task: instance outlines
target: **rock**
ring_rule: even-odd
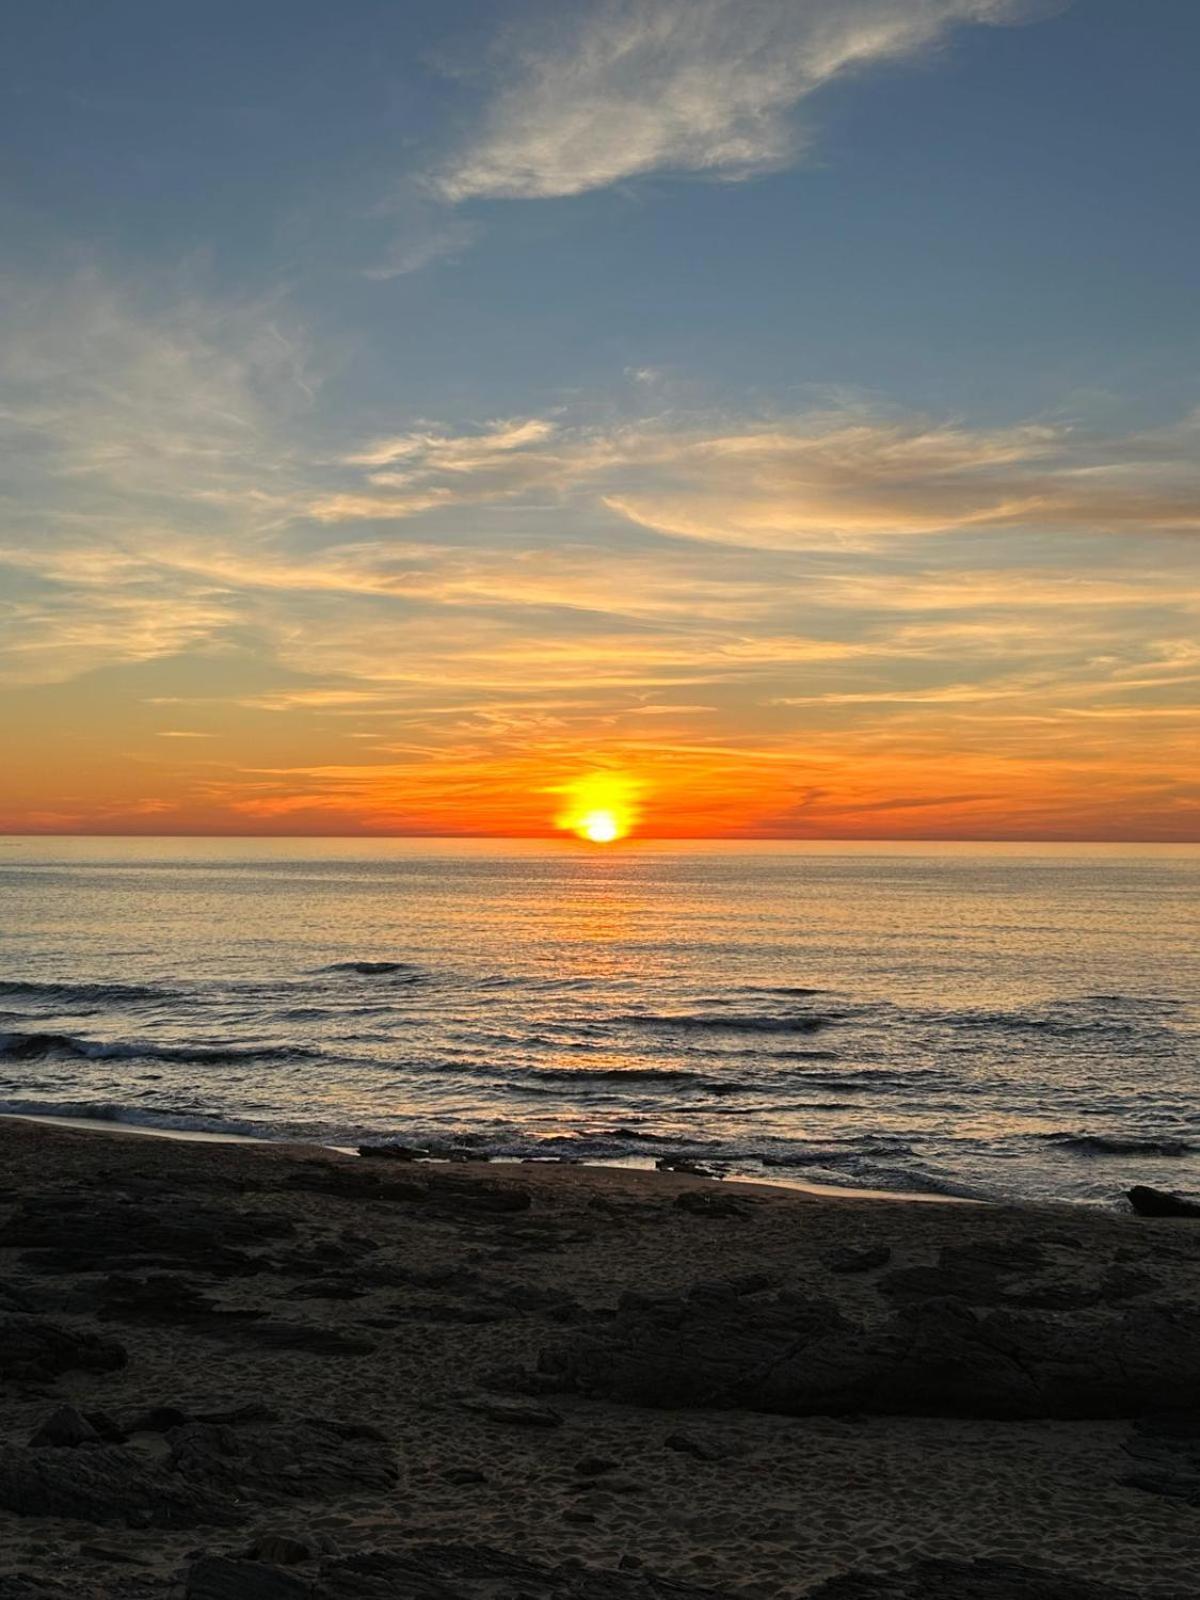
[[[189,1570],[184,1591],[186,1600],[307,1600],[314,1592],[308,1579],[281,1567],[256,1561],[210,1556],[195,1562]]]
[[[242,1554],[241,1559],[284,1566],[293,1566],[318,1559],[324,1552],[321,1543],[311,1535],[270,1532],[257,1536]]]
[[[126,1447],[98,1444],[78,1449],[35,1449],[0,1445],[0,1509],[19,1515],[60,1517],[100,1524],[138,1527],[183,1528],[206,1524],[231,1526],[245,1519],[245,1512],[226,1497],[208,1486],[195,1483]]]
[[[441,1475],[445,1481],[457,1485],[465,1486],[485,1484],[488,1480],[486,1474],[478,1469],[466,1467],[452,1467],[444,1471]]]
[[[388,1491],[399,1477],[393,1455],[374,1428],[321,1419],[314,1420],[235,1427],[217,1423],[189,1423],[166,1434],[170,1449],[169,1470],[190,1482],[239,1497],[328,1499],[351,1492]]]
[[[619,1463],[606,1458],[593,1456],[583,1458],[575,1463],[574,1472],[583,1478],[593,1478],[617,1470]]]
[[[126,1364],[126,1351],[116,1341],[21,1313],[0,1313],[0,1378],[44,1383],[69,1370],[104,1372],[117,1370]]]
[[[26,1197],[0,1231],[0,1248],[23,1248],[35,1253],[25,1258],[27,1264],[48,1272],[141,1271],[148,1267],[199,1272],[214,1276],[234,1276],[261,1271],[263,1264],[240,1247],[291,1235],[295,1227],[288,1219],[269,1214],[203,1206],[188,1197],[167,1190],[162,1205],[151,1207],[117,1196],[86,1192]]]
[[[863,1413],[1011,1418],[1128,1416],[1152,1408],[1200,1403],[1200,1308],[1142,1306],[1077,1322],[1003,1309],[986,1314],[952,1298],[906,1307],[880,1324],[857,1326],[828,1301],[781,1293],[752,1299],[625,1295],[611,1320],[582,1329],[540,1352],[539,1369],[556,1377],[565,1390],[651,1407],[734,1407],[790,1415]]]
[[[372,1354],[376,1348],[374,1341],[325,1325],[269,1320],[242,1323],[222,1328],[222,1337],[233,1337],[268,1349],[343,1356]]]
[[[483,1398],[461,1402],[463,1409],[492,1421],[522,1427],[549,1428],[561,1426],[564,1419],[560,1414],[548,1408]]]
[[[1176,1412],[1139,1419],[1136,1432],[1124,1443],[1124,1450],[1134,1460],[1135,1469],[1118,1481],[1144,1492],[1162,1495],[1200,1509],[1200,1414]]]
[[[728,1193],[706,1190],[686,1190],[678,1195],[674,1203],[676,1208],[693,1215],[717,1217],[721,1218],[747,1216],[754,1205],[751,1200]]]
[[[708,1462],[719,1461],[723,1454],[713,1446],[684,1433],[677,1432],[669,1435],[664,1439],[664,1445],[669,1449]]]
[[[1138,1184],[1126,1192],[1135,1213],[1144,1216],[1161,1218],[1172,1217],[1200,1218],[1200,1203],[1174,1194]]]
[[[430,1152],[427,1148],[413,1147],[397,1144],[387,1144],[383,1145],[358,1145],[358,1154],[362,1157],[370,1159],[381,1159],[408,1163],[429,1158]]]
[[[100,1443],[100,1435],[92,1424],[76,1409],[68,1405],[60,1407],[47,1418],[30,1438],[29,1444],[31,1448],[50,1447],[73,1447],[87,1443]]]
[[[1137,1600],[1133,1593],[1087,1578],[1000,1561],[961,1562],[952,1560],[928,1559],[902,1570],[888,1573],[849,1573],[830,1579],[809,1592],[804,1600]]]
[[[368,1292],[361,1284],[349,1278],[326,1277],[294,1286],[288,1293],[288,1298],[299,1299],[319,1299],[347,1301],[361,1298]]]
[[[368,1551],[322,1561],[312,1577],[261,1563],[209,1556],[192,1563],[183,1588],[187,1600],[498,1600],[519,1595],[522,1600],[730,1600],[716,1592],[663,1580],[631,1558],[619,1570],[588,1566],[577,1560],[554,1566],[538,1564],[488,1547],[460,1545],[425,1545],[402,1551]],[[591,1513],[578,1508],[569,1518],[575,1523],[594,1518]]]
[[[264,1315],[260,1311],[224,1310],[202,1293],[195,1284],[178,1274],[153,1273],[141,1277],[121,1274],[110,1275],[100,1287],[97,1315],[102,1320],[161,1323],[199,1323],[223,1316],[247,1320]]]
[[[892,1254],[890,1246],[878,1245],[861,1248],[839,1247],[827,1252],[823,1258],[823,1264],[834,1274],[857,1274],[875,1270],[888,1264]]]

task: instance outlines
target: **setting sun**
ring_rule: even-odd
[[[588,773],[561,786],[557,791],[567,797],[567,803],[555,818],[555,826],[596,844],[609,844],[629,834],[639,819],[640,808],[636,801],[642,785],[625,773],[606,771]]]
[[[608,810],[598,810],[587,814],[579,823],[576,830],[581,836],[595,843],[610,843],[620,837],[624,831],[614,813]]]

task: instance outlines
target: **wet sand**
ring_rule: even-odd
[[[347,1587],[359,1551],[439,1563],[444,1591],[475,1598],[478,1582],[426,1547],[483,1546],[534,1565],[503,1592],[659,1595],[667,1582],[727,1595],[805,1597],[845,1574],[885,1575],[829,1596],[1198,1595],[1196,1427],[1163,1420],[1200,1406],[1200,1226],[1061,1206],[1030,1208],[919,1204],[595,1167],[405,1164],[298,1147],[139,1138],[0,1119],[0,1307],[5,1307],[0,1486],[0,1597],[416,1594],[391,1574],[380,1589]],[[96,1438],[28,1444],[65,1404]]]

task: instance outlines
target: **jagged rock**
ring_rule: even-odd
[[[414,1147],[397,1144],[386,1144],[384,1145],[358,1145],[358,1155],[370,1159],[381,1159],[409,1163],[428,1158],[431,1152],[426,1148]]]
[[[88,1443],[99,1443],[102,1438],[90,1421],[73,1407],[65,1405],[55,1410],[40,1426],[29,1440],[30,1447],[73,1447]]]
[[[583,1330],[542,1351],[538,1368],[558,1378],[564,1388],[629,1403],[660,1407],[736,1407],[792,1415],[862,1413],[1020,1417],[1128,1416],[1152,1407],[1195,1404],[1200,1396],[1200,1310],[1148,1307],[1072,1323],[1008,1310],[984,1313],[952,1299],[907,1307],[878,1326],[857,1327],[829,1302],[783,1293],[766,1300],[624,1296],[612,1321]]]
[[[189,1570],[185,1588],[186,1600],[308,1600],[317,1592],[308,1578],[282,1567],[250,1560],[211,1556],[196,1561]]]
[[[220,1557],[207,1557],[192,1564],[185,1581],[185,1600],[498,1600],[502,1597],[521,1596],[523,1600],[726,1600],[715,1591],[672,1583],[639,1566],[617,1570],[574,1564],[544,1566],[486,1547],[456,1545],[450,1546],[419,1546],[405,1552],[366,1552],[324,1560],[312,1578],[277,1567]]]
[[[827,1252],[822,1263],[834,1274],[857,1274],[875,1270],[888,1264],[891,1258],[891,1247],[883,1245],[859,1248],[839,1247]]]
[[[68,1370],[103,1372],[116,1370],[125,1365],[127,1358],[124,1348],[114,1340],[20,1313],[0,1313],[0,1378],[42,1383]]]
[[[291,1533],[267,1532],[256,1537],[242,1554],[241,1559],[268,1563],[280,1566],[292,1566],[317,1560],[324,1554],[330,1553],[327,1542],[310,1535],[299,1535]]]
[[[189,1280],[173,1273],[152,1273],[141,1277],[121,1274],[111,1274],[99,1288],[97,1316],[102,1320],[116,1320],[133,1322],[198,1323],[221,1317],[252,1319],[264,1314],[258,1311],[226,1310],[218,1306]]]
[[[1143,1216],[1160,1218],[1175,1217],[1200,1218],[1200,1203],[1150,1186],[1137,1185],[1126,1192],[1135,1213]]]
[[[263,1264],[240,1247],[291,1235],[294,1226],[288,1219],[269,1214],[206,1207],[186,1197],[172,1193],[169,1204],[152,1208],[120,1197],[82,1193],[26,1197],[0,1231],[0,1247],[28,1249],[27,1264],[39,1270],[57,1273],[142,1270],[148,1266],[195,1271],[217,1276],[233,1276],[261,1271]]]
[[[243,1429],[216,1423],[190,1423],[167,1434],[171,1451],[169,1467],[188,1481],[240,1496],[249,1495],[260,1498],[329,1498],[350,1492],[387,1491],[399,1477],[393,1454],[373,1427],[314,1418],[303,1422],[264,1424]]]
[[[849,1573],[830,1579],[809,1592],[804,1600],[1137,1600],[1131,1593],[1088,1578],[1000,1561],[963,1562],[928,1558],[902,1570],[883,1574]]]
[[[136,1527],[183,1528],[206,1524],[231,1526],[245,1519],[245,1512],[224,1495],[149,1460],[130,1448],[100,1444],[78,1449],[49,1450],[0,1445],[0,1509],[24,1516],[53,1516],[104,1524]]]

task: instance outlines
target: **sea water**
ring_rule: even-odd
[[[1171,846],[634,842],[599,848],[568,841],[81,839],[0,839],[0,1111],[98,1118],[149,1126],[352,1143],[393,1139],[500,1155],[619,1160],[690,1157],[731,1173],[958,1195],[1114,1202],[1131,1182],[1200,1189],[1200,848]]]

